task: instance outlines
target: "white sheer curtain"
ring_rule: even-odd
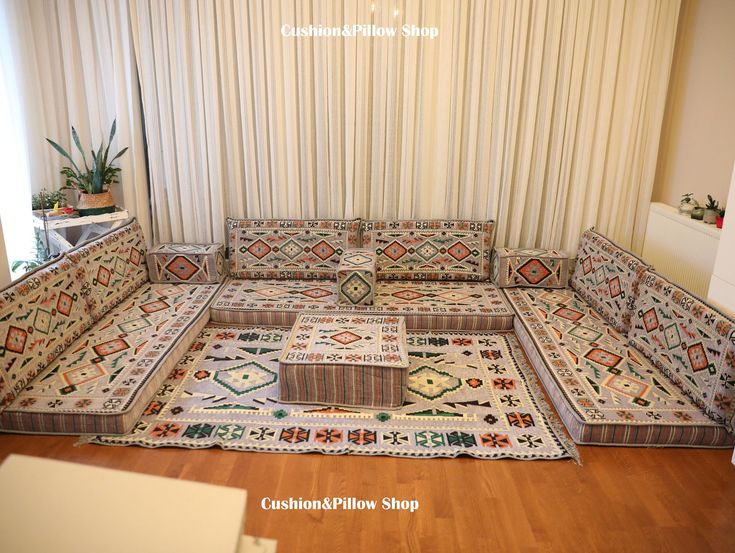
[[[0,165],[3,169],[0,191],[0,247],[4,249],[0,258],[4,266],[0,270],[0,287],[6,285],[11,277],[10,266],[14,261],[33,259],[34,234],[31,219],[31,184],[29,167],[30,162],[23,116],[29,111],[24,99],[20,76],[22,69],[18,62],[17,36],[19,30],[14,26],[17,4],[3,1],[0,5]]]
[[[159,239],[222,240],[225,215],[260,217],[492,217],[498,220],[498,243],[514,246],[561,246],[573,251],[581,229],[592,224],[627,246],[640,247],[652,183],[679,6],[678,0],[622,1],[504,1],[446,2],[422,0],[335,2],[327,0],[281,1],[153,2],[130,0],[130,13],[148,134],[155,237]],[[289,38],[281,35],[282,24],[338,26],[357,23],[399,27],[404,24],[439,27],[436,40],[408,38]]]
[[[117,117],[117,133],[113,149],[128,146],[130,150],[118,161],[121,168],[121,182],[111,188],[116,201],[139,219],[147,238],[151,238],[149,205],[142,120],[136,64],[133,52],[127,1],[118,0],[0,0],[14,8],[15,42],[25,101],[29,108],[24,115],[27,142],[32,161],[29,170],[34,192],[43,188],[55,190],[63,183],[59,172],[64,160],[45,142],[44,137],[49,137],[70,148],[72,144],[70,129],[72,125],[78,130],[83,145],[97,145],[108,136],[112,120]]]

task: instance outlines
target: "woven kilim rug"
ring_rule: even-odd
[[[550,412],[532,370],[514,333],[412,333],[407,336],[410,364],[406,403],[398,410],[378,410],[278,403],[278,358],[289,337],[289,330],[270,328],[222,328],[210,326],[203,331],[162,387],[130,434],[121,436],[85,436],[81,443],[198,448],[217,446],[226,449],[273,452],[382,455],[409,457],[454,457],[461,455],[484,458],[546,459],[577,458],[576,450]]]

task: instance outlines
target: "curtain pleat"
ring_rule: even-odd
[[[592,225],[627,247],[641,248],[654,173],[679,8],[679,0],[626,1],[622,0],[479,0],[475,1],[389,0],[338,2],[331,0],[105,0],[28,1],[28,74],[39,86],[38,135],[64,139],[73,123],[85,142],[101,140],[113,116],[118,116],[119,144],[132,146],[121,162],[123,183],[113,191],[150,228],[153,241],[223,241],[225,217],[495,218],[498,245],[560,247],[574,252],[581,230]],[[397,37],[284,37],[281,27],[338,27],[355,24],[397,28]],[[33,147],[43,161],[35,170],[47,182],[57,178],[59,162],[40,139]],[[436,39],[399,36],[403,24],[440,30]],[[150,181],[149,199],[144,162],[141,103],[145,122]]]

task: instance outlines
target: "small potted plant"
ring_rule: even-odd
[[[721,229],[722,229],[724,221],[725,213],[725,209],[720,209],[717,216],[715,224],[716,224],[716,228]]]
[[[704,216],[705,210],[706,209],[698,205],[692,209],[691,214],[691,219],[696,220],[702,221]]]
[[[119,151],[111,160],[108,153],[116,131],[116,121],[113,121],[107,145],[105,146],[104,140],[97,150],[91,149],[91,168],[88,164],[76,130],[72,126],[72,138],[77,148],[81,154],[83,166],[77,165],[70,154],[53,140],[46,138],[53,148],[70,162],[71,166],[62,167],[61,173],[66,179],[62,189],[73,189],[80,193],[77,207],[80,216],[92,215],[115,212],[115,204],[109,189],[110,185],[117,183],[120,169],[112,164],[127,151],[127,147]]]
[[[687,193],[682,195],[678,210],[680,214],[690,217],[694,207],[698,207],[698,204],[694,197],[693,193]]]
[[[703,217],[703,221],[708,224],[715,224],[717,216],[719,212],[719,202],[713,199],[711,195],[708,195],[704,213]]]

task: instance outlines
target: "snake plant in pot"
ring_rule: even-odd
[[[80,194],[77,206],[80,216],[91,215],[114,212],[115,208],[114,200],[109,190],[109,186],[117,182],[121,168],[113,166],[114,162],[124,154],[128,148],[124,148],[111,158],[109,150],[116,131],[116,120],[112,124],[107,144],[104,139],[97,150],[91,149],[91,164],[88,163],[77,132],[73,126],[71,130],[73,140],[81,156],[81,165],[76,164],[70,153],[50,138],[45,138],[55,150],[69,161],[70,165],[62,168],[61,173],[65,178],[65,182],[61,189],[74,189]]]

